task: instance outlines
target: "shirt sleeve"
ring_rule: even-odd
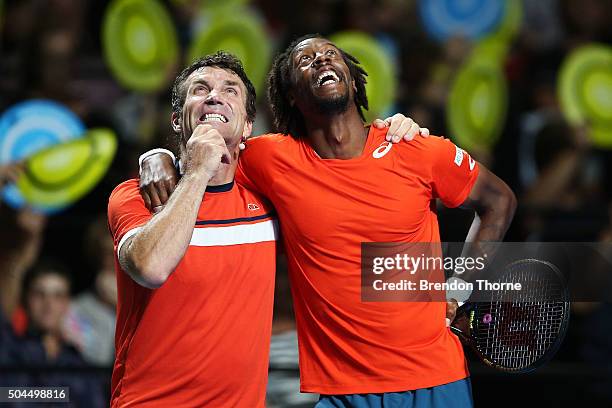
[[[146,207],[142,198],[139,192],[137,180],[130,180],[119,185],[111,194],[108,205],[108,219],[109,227],[114,243],[115,254],[118,254],[120,248],[125,240],[136,233],[145,224],[152,218],[152,215]]]
[[[477,179],[479,172],[479,164],[465,151],[448,140],[448,139],[436,138],[432,140],[432,148],[429,152],[433,155],[431,160],[432,166],[432,172],[431,176],[433,193],[435,198],[440,198],[444,205],[450,208],[456,207],[462,204],[468,197]]]
[[[235,177],[236,182],[243,186],[247,189],[258,193],[263,195],[263,193],[256,182],[257,180],[253,180],[252,174],[247,171],[249,166],[244,164],[247,161],[241,158],[237,167]]]
[[[273,135],[265,135],[252,138],[247,140],[247,148],[241,153],[235,177],[236,181],[248,189],[269,198],[269,189],[271,182],[271,177],[270,172],[273,160],[274,146]]]

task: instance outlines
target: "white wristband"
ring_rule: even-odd
[[[164,153],[169,155],[172,159],[173,163],[176,163],[176,158],[174,154],[170,151],[166,149],[162,148],[156,148],[143,153],[139,158],[139,175],[141,174],[142,170],[142,162],[148,157],[154,154],[160,153]]]
[[[446,294],[447,300],[454,299],[456,300],[459,306],[461,306],[468,300],[472,293],[472,289],[464,288],[467,286],[467,282],[459,278],[452,276],[445,282],[451,286],[454,282],[459,287],[456,289],[447,289]]]

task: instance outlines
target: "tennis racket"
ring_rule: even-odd
[[[451,330],[459,337],[463,344],[471,348],[485,364],[502,371],[514,373],[524,373],[534,370],[551,359],[558,349],[564,338],[569,323],[569,291],[564,277],[556,266],[548,262],[535,259],[525,259],[510,263],[496,281],[512,283],[521,283],[522,290],[518,292],[506,290],[490,291],[490,301],[467,303],[458,308],[456,317],[451,326]]]

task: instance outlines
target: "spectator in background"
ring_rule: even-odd
[[[566,30],[562,23],[561,16],[561,0],[546,0],[532,1],[526,0],[522,2],[523,12],[523,22],[521,35],[522,47],[533,52],[544,52],[556,50],[560,47],[566,36]]]
[[[591,143],[586,128],[577,127],[573,128],[560,119],[544,126],[538,135],[535,145],[535,161],[540,173],[525,193],[525,205],[543,209],[560,209],[571,210],[578,209],[597,198],[601,176],[597,170],[602,166],[598,166],[596,160],[589,154]]]
[[[0,364],[20,368],[17,372],[0,375],[0,386],[26,386],[49,387],[67,386],[70,390],[70,401],[76,407],[101,407],[106,405],[101,381],[80,373],[70,373],[66,371],[48,371],[47,368],[73,368],[86,366],[85,362],[78,351],[63,339],[61,331],[62,323],[68,310],[70,299],[70,275],[61,265],[50,262],[40,262],[26,275],[24,283],[23,302],[28,321],[26,332],[20,336],[15,333],[3,314],[0,314]]]
[[[17,307],[20,301],[19,297],[23,276],[39,256],[43,233],[46,223],[46,217],[26,207],[19,210],[13,210],[3,205],[0,194],[0,222],[3,227],[0,231],[0,305],[2,309],[0,311],[7,319],[12,320],[19,315]],[[16,182],[22,170],[22,164],[18,163],[0,164],[0,192],[5,185]]]
[[[24,331],[26,322],[23,310],[17,307],[20,301],[21,286],[25,272],[31,267],[39,255],[42,242],[42,236],[46,222],[46,217],[27,208],[15,211],[4,205],[1,200],[2,196],[0,194],[0,223],[3,227],[0,234],[0,320],[10,326],[14,323],[20,331]],[[6,184],[16,182],[21,172],[21,164],[12,163],[0,165],[0,192]],[[2,347],[0,361],[5,361],[6,349]]]
[[[28,349],[28,352],[20,353],[18,357],[25,363],[53,362],[66,359],[71,359],[76,356],[72,348],[65,343],[61,334],[61,324],[69,306],[71,285],[69,272],[59,264],[48,261],[39,263],[26,275],[23,287],[23,303],[28,319],[28,325],[25,335],[21,337],[20,348]]]
[[[523,192],[523,219],[521,225],[528,240],[560,241],[573,241],[596,240],[605,214],[603,188],[605,163],[593,147],[588,132],[588,127],[586,123],[581,126],[573,126],[568,123],[561,110],[557,92],[558,73],[565,57],[564,52],[548,51],[528,55],[530,70],[524,72],[523,84],[525,88],[524,103],[529,109],[520,113],[516,120],[518,124],[517,165]]]
[[[3,50],[3,58],[7,55],[7,60],[1,64],[13,78],[12,83],[2,83],[3,91],[7,92],[8,99],[14,101],[25,98],[48,98],[65,104],[81,117],[85,117],[88,108],[83,102],[83,97],[75,83],[76,65],[86,23],[83,19],[88,2],[73,0],[62,0],[40,1],[25,0],[6,4],[6,21],[13,24],[7,24],[6,35]]]
[[[86,231],[84,250],[90,265],[96,270],[94,284],[92,288],[78,296],[71,304],[67,318],[64,323],[65,336],[79,349],[88,363],[95,365],[110,367],[114,360],[114,339],[116,316],[117,293],[116,278],[114,267],[114,259],[113,242],[108,232],[106,217],[102,216],[96,218]]]
[[[562,13],[566,27],[568,28],[569,36],[566,42],[566,48],[570,49],[578,45],[594,41],[601,42],[608,42],[612,41],[612,26],[609,21],[612,17],[612,3],[608,0],[566,0],[562,2]]]
[[[525,175],[528,167],[533,169],[533,180],[524,191],[524,225],[530,240],[559,241],[587,241],[596,240],[607,214],[605,203],[605,192],[603,187],[605,176],[605,165],[600,156],[592,147],[586,127],[572,127],[562,119],[558,118],[547,123],[543,122],[542,127],[536,134],[531,158],[527,154],[519,166]]]
[[[425,63],[429,69],[417,75],[422,79],[406,90],[405,101],[408,105],[407,112],[416,122],[431,127],[433,134],[449,134],[445,124],[446,103],[449,95],[451,86],[456,74],[471,52],[471,45],[464,37],[454,37],[449,39],[437,50],[430,49]],[[482,162],[487,163],[479,152],[473,152],[475,158]],[[411,67],[413,72],[416,68]]]

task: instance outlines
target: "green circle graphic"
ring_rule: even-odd
[[[448,124],[452,137],[458,144],[467,149],[480,148],[490,148],[498,141],[505,121],[507,106],[507,84],[498,63],[477,59],[469,62],[462,67],[453,82],[447,104],[447,116]]]
[[[575,49],[571,54],[567,56],[561,68],[558,84],[558,93],[563,113],[571,124],[576,125],[588,124],[590,135],[595,146],[606,148],[612,148],[612,90],[612,47],[600,44],[590,44]]]
[[[214,18],[209,25],[197,34],[189,49],[188,55],[189,63],[204,55],[212,54],[220,50],[226,51],[235,55],[242,61],[245,71],[258,92],[264,84],[271,57],[272,49],[263,24],[260,20],[248,12],[238,9],[230,15],[219,15]]]
[[[154,91],[163,88],[167,83],[176,64],[178,56],[178,43],[175,29],[172,21],[166,10],[158,0],[113,0],[107,10],[104,18],[102,30],[103,51],[107,62],[113,74],[121,84],[127,88],[140,91]]]
[[[126,45],[132,59],[140,65],[145,65],[153,63],[156,57],[155,36],[155,31],[145,19],[137,15],[129,17],[127,20],[124,33],[126,38],[132,39]]]
[[[114,157],[117,146],[116,138],[113,132],[107,129],[91,129],[81,138],[77,139],[42,150],[27,159],[24,174],[18,181],[17,185],[26,200],[35,208],[43,210],[57,210],[72,204],[90,191],[106,173]]]

